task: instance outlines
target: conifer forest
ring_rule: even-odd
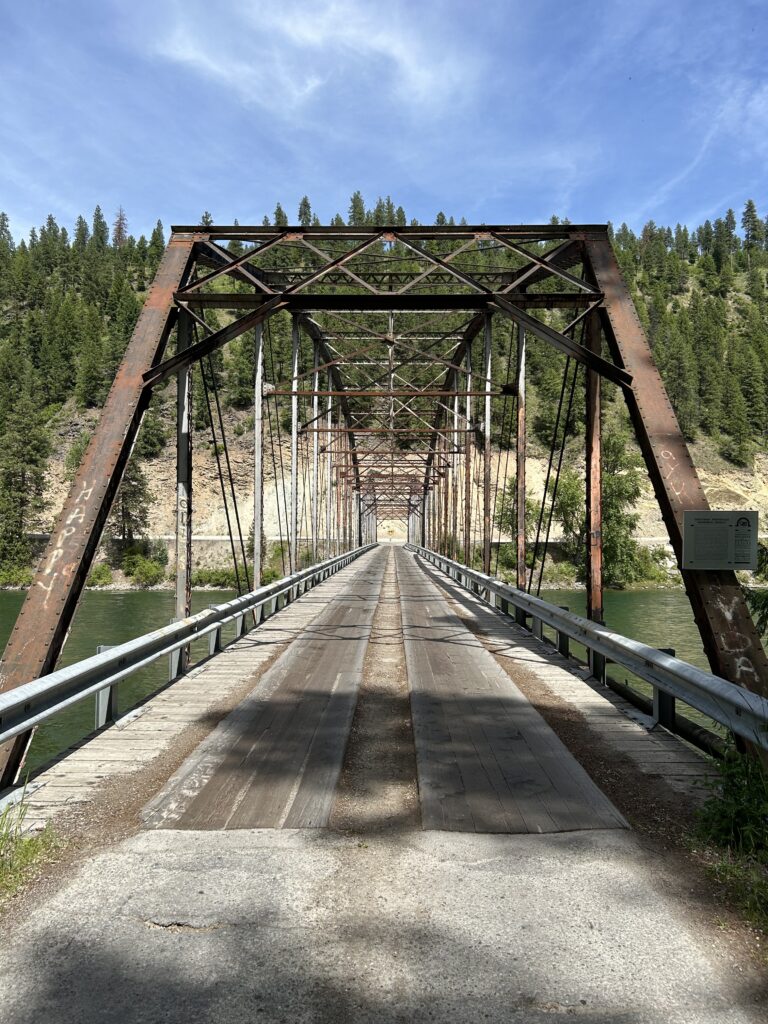
[[[35,556],[28,534],[45,526],[47,505],[46,470],[55,452],[55,424],[103,404],[165,247],[165,227],[159,220],[149,236],[135,237],[124,209],[105,213],[98,205],[89,220],[81,215],[72,227],[58,224],[53,217],[19,241],[7,216],[0,212],[0,583],[25,582]],[[707,436],[723,458],[738,467],[750,467],[757,454],[765,453],[768,434],[768,295],[768,221],[750,198],[738,213],[730,209],[696,227],[646,224],[638,234],[625,224],[611,229],[614,247],[683,431],[689,440]],[[147,463],[166,444],[171,418],[163,412],[163,392],[154,397],[109,527],[123,539],[146,531]],[[622,564],[621,538],[631,536],[638,461],[629,450],[629,432],[618,429],[604,456],[613,461],[605,479],[624,475],[624,490],[616,500],[616,542],[612,554],[609,517],[606,542],[607,583],[632,580],[632,568]],[[543,446],[548,440],[562,376],[556,352],[542,345],[533,345],[530,354],[529,389],[533,428]],[[243,337],[218,354],[216,366],[222,398],[231,409],[252,406],[253,372],[250,342]],[[417,224],[387,196],[368,208],[360,192],[354,193],[345,216],[334,216],[333,225]],[[578,499],[577,470],[564,477],[558,513],[566,545],[578,532]],[[306,196],[293,217],[279,204],[264,224],[319,224]],[[273,331],[286,361],[290,356],[290,327],[277,314]],[[88,438],[86,433],[67,455],[74,470]],[[206,411],[198,401],[194,409],[198,427],[205,427]],[[493,442],[503,445],[502,423]],[[434,223],[453,223],[440,212]],[[214,223],[207,210],[200,223]]]

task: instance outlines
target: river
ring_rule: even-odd
[[[97,644],[114,645],[150,631],[170,621],[173,611],[173,593],[169,591],[86,591],[79,608],[60,665],[67,665],[95,654]],[[654,646],[674,648],[678,656],[704,669],[708,666],[687,598],[679,590],[643,590],[605,593],[606,623],[614,630]],[[94,701],[90,698],[67,710],[37,730],[26,766],[32,770],[87,734],[93,728]],[[166,682],[168,665],[164,659],[119,684],[119,707],[122,714]],[[0,643],[4,646],[24,597],[22,592],[0,590]],[[542,594],[545,600],[580,614],[585,610],[585,593],[581,591],[553,590]],[[234,595],[230,592],[195,592],[193,596],[193,610],[198,611],[210,604],[223,602]],[[199,654],[205,653],[205,639],[198,646]]]

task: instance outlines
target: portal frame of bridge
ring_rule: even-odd
[[[176,616],[189,615],[192,540],[191,369],[227,343],[254,332],[254,573],[257,586],[263,557],[264,332],[277,312],[291,315],[291,369],[286,381],[271,381],[275,393],[291,400],[291,571],[298,567],[300,539],[297,517],[299,444],[311,439],[311,551],[318,559],[321,454],[325,456],[325,541],[341,551],[375,539],[377,522],[402,517],[410,540],[471,563],[477,542],[484,572],[490,573],[493,506],[491,463],[492,402],[505,395],[515,397],[517,588],[530,588],[525,566],[526,348],[531,336],[558,350],[585,373],[588,616],[602,621],[600,380],[621,388],[676,557],[682,562],[682,511],[709,507],[603,225],[475,226],[181,226],[174,229],[101,416],[7,646],[0,671],[0,692],[53,671],[153,390],[172,377],[177,381],[177,481]],[[681,572],[713,672],[760,694],[768,694],[768,662],[733,572]],[[517,342],[514,383],[499,387],[493,372],[493,318],[513,323]],[[17,777],[30,737],[24,735],[0,752],[3,786]],[[472,475],[477,470],[482,498],[473,523]],[[207,310],[225,311],[224,326],[207,322]],[[417,318],[408,329],[397,330],[397,316]],[[304,337],[312,354],[302,369],[300,356]],[[309,418],[300,423],[300,402],[311,403]]]

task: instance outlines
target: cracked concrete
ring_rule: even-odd
[[[617,830],[534,836],[504,836],[427,832],[345,835],[326,830],[205,832],[157,831],[139,834],[84,864],[67,886],[16,926],[0,958],[0,1020],[5,1024],[115,1022],[358,1022],[483,1021],[540,1024],[560,1014],[597,1024],[754,1024],[765,1019],[761,992],[755,979],[738,972],[724,948],[694,924],[669,896],[660,864],[641,850],[633,834]]]

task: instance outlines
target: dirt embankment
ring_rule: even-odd
[[[713,442],[705,438],[691,445],[692,454],[711,507],[725,509],[756,509],[761,515],[761,533],[768,523],[768,455],[758,455],[751,470],[733,466],[720,456]],[[195,536],[211,550],[200,549],[201,564],[210,565],[227,562],[226,553],[219,559],[219,542],[228,534],[214,453],[208,432],[200,431],[195,438],[193,462],[193,527]],[[48,472],[48,506],[37,527],[42,532],[49,531],[63,504],[69,485],[65,471],[66,456],[83,429],[92,429],[98,415],[94,410],[83,414],[65,406],[54,434],[54,452]],[[253,445],[252,416],[246,412],[226,410],[225,421],[230,457],[244,530],[250,530],[253,516]],[[175,447],[172,435],[161,453],[144,464],[153,500],[149,514],[149,529],[151,536],[171,538],[174,532],[175,496]],[[285,435],[281,444],[270,445],[268,434],[265,440],[264,477],[264,521],[267,537],[279,536],[278,515],[285,522],[285,499],[281,471],[281,461],[286,475],[285,493],[291,456]],[[663,544],[667,537],[650,480],[646,478],[637,508],[640,517],[636,537],[647,544]],[[543,491],[547,462],[545,454],[533,450],[527,462],[528,491],[537,498]],[[495,453],[492,480],[501,482],[506,473],[514,474],[514,453]],[[170,407],[162,414],[171,427],[173,414]],[[395,538],[403,532],[403,525],[392,523]],[[583,470],[578,458],[573,465]],[[553,540],[559,536],[554,527]]]

